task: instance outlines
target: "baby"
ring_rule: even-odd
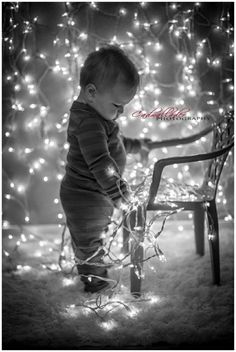
[[[139,85],[139,76],[136,68],[122,50],[114,46],[108,46],[89,54],[81,70],[80,77],[81,92],[78,98],[74,101],[70,110],[70,115],[67,138],[70,147],[67,156],[66,172],[61,184],[60,197],[65,214],[72,241],[72,245],[75,256],[79,261],[87,260],[87,264],[82,262],[76,265],[86,292],[98,292],[108,287],[107,269],[102,259],[104,255],[103,244],[103,238],[111,219],[115,207],[119,208],[121,201],[127,202],[129,198],[129,188],[122,176],[125,166],[127,153],[138,153],[144,149],[148,149],[148,140],[142,140],[127,138],[121,135],[116,120],[123,112],[124,106],[132,100]]]

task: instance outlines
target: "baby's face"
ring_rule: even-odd
[[[107,120],[112,120],[116,119],[119,115],[123,113],[124,109],[124,106],[128,104],[133,98],[136,93],[137,88],[128,88],[121,83],[116,83],[114,87],[109,90],[105,92],[99,92],[99,90],[96,91],[96,96],[93,103],[93,107]]]

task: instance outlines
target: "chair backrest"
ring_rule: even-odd
[[[234,115],[233,111],[228,111],[224,116],[219,122],[215,124],[213,131],[213,136],[212,151],[221,150],[232,145],[233,147],[234,125]],[[226,152],[210,161],[208,167],[207,171],[205,175],[202,187],[211,187],[214,191],[214,195],[216,196],[217,189],[220,177],[222,171],[229,152],[228,149]]]

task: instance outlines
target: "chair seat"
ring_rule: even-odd
[[[194,185],[190,185],[186,183],[173,181],[172,179],[162,178],[154,203],[167,201],[170,202],[202,202],[208,200],[213,200],[215,188],[209,181],[209,185],[205,186]]]

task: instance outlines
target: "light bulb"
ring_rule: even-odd
[[[121,8],[119,11],[120,14],[124,16],[127,14],[127,10],[125,8]]]
[[[21,234],[21,240],[22,242],[26,242],[27,240],[24,234]]]
[[[19,193],[23,193],[25,190],[25,186],[21,185],[20,184],[17,188],[17,190]]]
[[[14,87],[15,92],[16,91],[20,91],[21,90],[21,86],[18,84],[17,83]]]
[[[5,229],[9,227],[10,223],[6,220],[4,220],[3,223],[3,228]]]
[[[28,154],[32,152],[33,150],[34,149],[26,148],[24,150],[25,154]]]
[[[39,162],[35,161],[37,162],[34,162],[33,166],[35,170],[36,168],[38,170],[40,167],[41,166]]]
[[[32,77],[30,75],[26,75],[24,79],[24,80],[26,83],[30,83],[32,81]]]

